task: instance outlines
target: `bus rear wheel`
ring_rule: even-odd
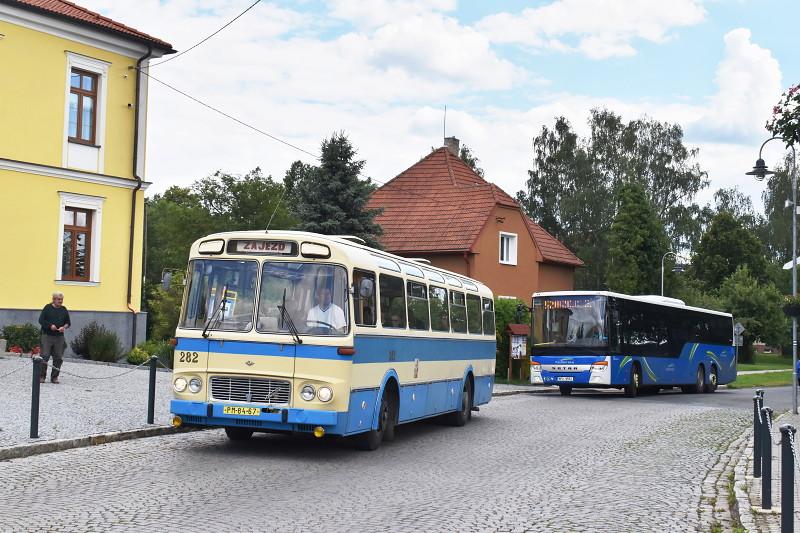
[[[472,398],[473,396],[471,382],[466,378],[464,384],[462,391],[462,395],[461,408],[457,411],[450,413],[447,417],[447,423],[453,426],[459,427],[463,426],[471,419],[472,405]]]
[[[225,431],[228,438],[233,441],[244,441],[250,439],[254,432],[252,429],[239,427],[226,427]]]
[[[718,387],[718,372],[716,366],[712,366],[709,375],[709,379],[705,386],[704,392],[708,393],[712,393],[716,391]]]
[[[567,396],[571,395],[572,391],[572,387],[566,386],[559,386],[559,390],[561,395],[563,396]]]
[[[695,394],[704,392],[705,386],[705,376],[704,367],[701,365],[697,367],[696,374],[696,379],[695,384],[691,385],[681,386],[681,390],[685,393]]]
[[[625,396],[629,398],[633,398],[637,396],[640,387],[641,381],[641,374],[638,366],[634,365],[631,370],[631,375],[629,383],[624,387],[624,392]]]

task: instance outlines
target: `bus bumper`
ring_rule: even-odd
[[[198,426],[229,427],[249,427],[256,430],[261,429],[268,431],[313,432],[315,427],[322,426],[327,434],[342,434],[347,414],[334,411],[313,410],[294,408],[282,408],[262,407],[260,413],[256,416],[248,416],[223,414],[224,405],[215,403],[186,401],[172,399],[169,407],[172,414],[180,416],[183,425]]]
[[[551,385],[575,387],[602,387],[611,385],[609,370],[602,371],[564,372],[556,372],[544,371],[536,372],[532,370],[531,375],[531,383],[541,385]]]

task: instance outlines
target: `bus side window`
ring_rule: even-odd
[[[379,283],[380,297],[381,321],[383,327],[392,328],[406,328],[406,311],[404,287],[404,279],[389,275],[381,274]]]
[[[424,284],[416,282],[407,281],[407,295],[408,321],[410,329],[421,330],[429,330],[429,307],[427,293],[427,288]]]
[[[467,313],[464,293],[455,291],[450,291],[450,311],[452,331],[456,333],[467,333]]]
[[[431,324],[433,331],[450,332],[448,304],[448,294],[447,289],[431,285],[429,288]]]
[[[468,293],[467,298],[468,332],[472,334],[482,334],[481,300],[479,296]]]
[[[489,298],[482,298],[483,306],[483,333],[486,335],[495,335],[495,320],[493,300]]]
[[[370,326],[375,326],[377,315],[376,311],[375,276],[373,272],[354,270],[353,275],[353,295],[355,322],[357,325]],[[370,285],[372,289],[369,292]]]

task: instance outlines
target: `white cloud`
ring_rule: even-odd
[[[478,23],[478,28],[489,36],[493,42],[521,44],[535,49],[576,50],[595,60],[615,56],[628,56],[637,53],[632,43],[639,39],[657,43],[666,41],[673,29],[697,24],[703,20],[706,13],[699,0],[625,0],[557,0],[541,7],[524,9],[520,14],[502,13],[489,15]],[[575,40],[575,44],[567,45],[565,39]]]
[[[346,20],[358,26],[369,29],[379,27],[393,22],[431,13],[453,11],[456,7],[456,0],[370,0],[366,2],[362,0],[331,0],[330,5],[330,15],[335,18]]]

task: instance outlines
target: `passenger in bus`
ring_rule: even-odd
[[[340,332],[344,330],[346,323],[345,316],[342,308],[331,302],[332,298],[331,289],[325,286],[321,286],[317,291],[316,295],[317,301],[317,305],[309,310],[307,317],[307,327],[313,328],[333,329]]]

